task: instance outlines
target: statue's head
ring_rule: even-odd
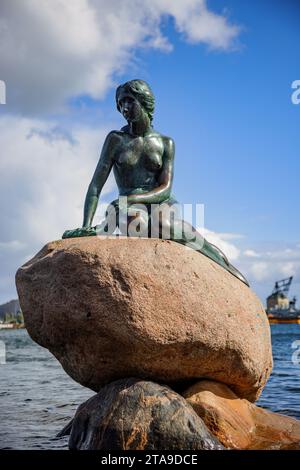
[[[144,81],[139,79],[135,79],[127,82],[119,86],[116,91],[116,102],[118,111],[121,111],[119,104],[119,98],[121,94],[127,93],[131,95],[139,102],[141,106],[149,117],[152,124],[155,105],[155,99],[152,91],[149,85]]]

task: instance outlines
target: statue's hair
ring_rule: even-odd
[[[127,82],[119,86],[116,90],[116,103],[118,111],[120,110],[118,103],[118,99],[119,95],[122,91],[126,91],[131,93],[139,102],[146,112],[152,124],[155,105],[155,99],[152,91],[149,85],[145,81],[138,79],[127,81]]]

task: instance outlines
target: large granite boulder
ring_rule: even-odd
[[[226,447],[233,449],[248,450],[300,450],[300,421],[295,419],[278,413],[274,413],[257,406],[244,399],[239,399],[226,385],[212,381],[203,380],[195,384],[183,393],[183,395],[196,412],[203,420],[212,434],[216,436],[221,443]]]
[[[179,395],[166,386],[133,378],[116,381],[102,388],[99,393],[80,405],[73,419],[69,444],[70,450],[220,450],[224,448],[219,442],[208,430],[200,417],[196,414],[191,406]]]
[[[73,379],[98,392],[101,386],[121,378],[133,376],[170,384],[174,389],[179,382],[204,378],[210,378],[229,385],[238,396],[254,401],[260,393],[269,376],[272,366],[272,357],[269,325],[263,306],[251,289],[220,266],[205,256],[172,241],[152,239],[87,237],[83,238],[60,240],[47,244],[37,255],[18,270],[16,280],[19,297],[27,329],[33,340],[50,350]]]

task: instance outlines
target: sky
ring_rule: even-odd
[[[64,230],[81,226],[85,194],[107,133],[124,125],[122,117],[116,110],[114,94],[117,85],[133,78],[142,78],[150,84],[156,99],[154,127],[175,140],[176,149],[173,193],[181,203],[205,204],[205,236],[225,252],[233,264],[241,270],[263,302],[272,289],[275,280],[294,275],[291,294],[300,295],[300,257],[299,178],[300,171],[299,148],[300,105],[292,102],[292,82],[299,80],[300,2],[273,0],[112,0],[0,0],[0,80],[6,84],[6,104],[0,104],[0,304],[16,297],[14,278],[16,270],[48,242],[60,238]],[[100,202],[107,203],[118,195],[112,174],[101,193]]]

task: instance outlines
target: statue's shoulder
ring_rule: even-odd
[[[123,130],[122,129],[120,130],[113,130],[108,133],[107,136],[108,139],[112,139],[120,137],[125,133],[121,131]]]
[[[170,137],[169,136],[161,135],[161,137],[163,141],[165,150],[169,153],[173,155],[175,150],[175,144],[174,140]]]
[[[108,135],[107,134],[107,138],[115,140],[119,140],[123,138],[125,135],[129,133],[129,126],[127,125],[118,130],[114,130],[110,131]]]
[[[172,138],[168,136],[163,135],[161,136],[165,143],[169,145],[173,145],[175,144],[173,138]]]
[[[153,130],[153,135],[159,137],[162,141],[165,146],[170,147],[174,147],[175,144],[173,139],[170,137],[162,134],[154,129]]]
[[[122,137],[124,134],[125,133],[119,130],[113,130],[109,132],[106,137],[106,143],[109,145],[113,145],[119,143],[122,138]]]

